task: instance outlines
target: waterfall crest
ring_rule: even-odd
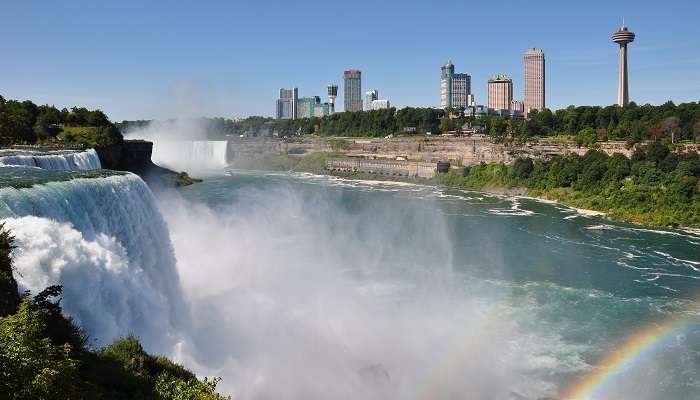
[[[177,170],[214,170],[221,169],[227,166],[227,141],[211,141],[199,140],[191,141],[183,140],[179,141],[159,140],[155,140],[154,145],[152,158],[154,163],[169,168]]]
[[[49,170],[84,170],[101,169],[101,164],[98,155],[94,149],[89,149],[85,151],[68,153],[38,154],[33,154],[30,152],[23,152],[10,155],[0,156],[0,165],[5,166],[21,166],[36,167]]]

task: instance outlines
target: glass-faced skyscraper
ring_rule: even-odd
[[[363,103],[361,87],[361,70],[344,70],[344,107],[345,111],[362,111],[363,107]]]
[[[457,73],[453,75],[452,82],[452,108],[465,108],[468,104],[467,98],[471,93],[471,78],[469,74],[463,73]]]
[[[440,87],[441,99],[440,104],[441,108],[454,108],[465,107],[468,105],[467,98],[471,93],[471,76],[465,73],[459,73],[455,74],[454,70],[454,66],[450,60],[449,62],[441,67],[441,78]]]
[[[298,92],[298,88],[287,89],[281,88],[279,90],[279,97],[276,102],[276,119],[297,119]]]
[[[452,81],[454,77],[454,66],[451,61],[447,61],[449,62],[441,67],[440,95],[441,96],[440,105],[443,109],[452,107]]]

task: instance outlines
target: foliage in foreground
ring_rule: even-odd
[[[0,225],[0,315],[0,398],[21,400],[50,399],[99,399],[220,400],[228,398],[217,394],[216,389],[219,378],[199,380],[193,373],[163,357],[155,356],[146,353],[136,338],[132,336],[115,340],[111,345],[99,350],[88,349],[86,336],[70,319],[63,316],[60,305],[61,286],[51,286],[32,298],[27,294],[20,297],[16,290],[16,282],[11,274],[12,270],[10,255],[12,248],[12,236]],[[10,281],[6,281],[8,270]]]
[[[583,156],[574,155],[556,156],[549,160],[516,159],[513,164],[485,163],[465,168],[460,174],[454,171],[436,177],[437,183],[450,186],[475,189],[495,187],[524,187],[532,195],[560,201],[575,207],[592,209],[605,212],[612,218],[650,225],[700,227],[700,156],[695,152],[681,154],[670,152],[668,148],[659,142],[655,142],[644,148],[637,149],[630,159],[621,154],[607,155],[601,151],[590,150]]]

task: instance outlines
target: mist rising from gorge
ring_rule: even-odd
[[[557,363],[542,354],[550,346],[557,346],[556,337],[538,338],[521,333],[519,327],[506,316],[515,311],[498,294],[464,293],[464,283],[452,268],[452,243],[443,216],[435,209],[393,204],[387,197],[361,207],[337,207],[343,202],[338,193],[326,192],[310,196],[284,185],[238,192],[225,206],[214,208],[180,198],[175,193],[160,197],[160,206],[171,232],[179,273],[193,314],[188,339],[177,348],[178,359],[202,373],[224,376],[222,387],[237,398],[250,399],[280,398],[388,399],[417,398],[458,398],[468,393],[475,398],[506,398],[514,392],[532,398],[553,393],[553,386],[535,377],[543,363]]]
[[[186,171],[192,173],[205,175],[224,168],[227,164],[226,156],[227,144],[225,140],[210,140],[211,133],[205,120],[198,118],[179,118],[163,121],[150,121],[143,127],[128,130],[125,134],[125,139],[140,139],[153,142],[153,150],[152,161],[157,165],[177,171]]]

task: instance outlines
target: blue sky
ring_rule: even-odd
[[[473,90],[479,103],[486,101],[486,81],[491,74],[506,73],[514,78],[516,99],[522,97],[522,53],[531,46],[544,49],[547,60],[547,106],[556,109],[572,104],[608,105],[616,101],[617,48],[609,38],[624,18],[638,38],[630,47],[630,99],[639,103],[700,101],[700,1],[499,1],[355,1],[351,2],[321,1],[117,1],[4,1],[0,18],[2,40],[0,60],[0,94],[8,98],[29,99],[58,106],[83,105],[104,110],[113,120],[162,118],[200,115],[234,117],[250,115],[272,115],[278,87],[298,86],[302,95],[325,95],[325,86],[333,81],[341,87],[339,104],[342,108],[342,70],[355,67],[363,70],[363,91],[375,88],[395,106],[438,106],[440,66],[450,58],[459,72],[471,73]]]

